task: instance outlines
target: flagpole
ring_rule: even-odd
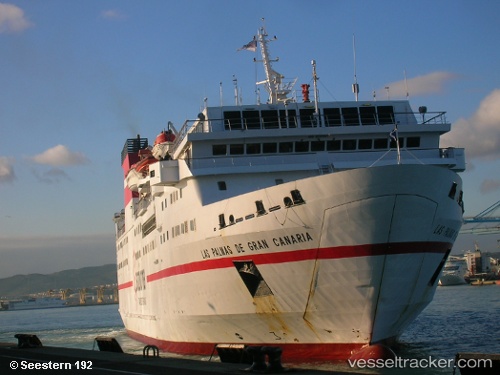
[[[401,160],[400,149],[399,140],[397,123],[396,123],[394,128],[390,133],[390,137],[396,142],[397,150],[397,163],[398,165],[401,164]]]
[[[398,165],[401,164],[401,160],[400,149],[399,139],[397,123],[396,122],[395,128],[396,132],[396,136],[397,154],[397,163]]]

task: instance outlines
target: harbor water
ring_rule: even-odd
[[[498,324],[498,318],[500,310],[500,285],[492,285],[478,286],[463,285],[455,286],[438,287],[433,301],[399,339],[399,344],[394,348],[397,357],[414,360],[441,359],[452,360],[457,352],[500,353],[500,331]],[[16,342],[14,335],[18,333],[32,333],[37,335],[45,346],[55,346],[96,350],[95,336],[110,336],[116,338],[126,353],[142,354],[143,344],[131,339],[126,335],[116,304],[109,305],[81,306],[74,307],[16,311],[0,311],[0,342]],[[307,364],[320,369],[348,372],[352,371],[375,374],[388,373],[453,374],[453,367],[429,367],[425,369],[408,368],[391,371],[379,369],[351,368],[344,362],[334,364]]]

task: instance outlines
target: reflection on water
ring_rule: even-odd
[[[433,301],[400,338],[400,342],[394,349],[398,357],[409,359],[453,359],[457,352],[469,352],[500,353],[497,318],[500,310],[500,286],[496,285],[475,287],[468,285],[438,287]],[[142,354],[143,344],[127,337],[118,310],[118,305],[100,305],[94,306],[71,307],[40,310],[4,311],[0,312],[0,342],[16,342],[14,335],[18,333],[35,333],[45,346],[55,346],[88,349],[93,350],[95,336],[111,336],[116,338],[126,353]],[[449,368],[441,369],[434,368],[420,369],[367,370],[351,369],[345,362],[340,363],[303,364],[299,367],[311,367],[324,370],[376,374],[452,374],[453,370]],[[163,352],[161,356],[169,356]]]

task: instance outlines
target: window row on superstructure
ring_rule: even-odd
[[[122,261],[118,263],[117,268],[118,270],[128,265],[128,258],[127,258]]]
[[[117,245],[117,251],[121,249],[127,244],[128,244],[128,237],[126,237],[120,241]]]
[[[196,219],[193,219],[189,221],[189,227],[188,225],[188,221],[186,220],[177,225],[172,227],[172,238],[176,237],[183,234],[186,234],[191,231],[195,231],[196,229]]]
[[[160,244],[162,244],[169,240],[170,236],[169,232],[170,234],[171,232],[171,237],[174,238],[181,235],[196,231],[196,219],[190,219],[188,225],[188,221],[186,220],[177,225],[173,226],[172,227],[170,233],[168,230],[164,233],[160,234]]]
[[[242,111],[234,110],[224,112],[224,126],[226,130],[243,129],[269,129],[326,126],[324,127],[345,126],[376,125],[395,124],[395,115],[393,106],[382,105],[378,106],[372,105],[362,105],[364,106],[346,107],[318,108],[319,113],[316,115],[314,106],[309,106],[305,108],[265,109],[260,110],[254,109],[247,109]]]
[[[138,250],[134,252],[134,258],[137,259],[141,258],[142,256],[147,254],[152,251],[156,248],[156,242],[155,240],[151,240],[151,241],[143,246],[142,249]]]
[[[239,155],[251,155],[262,154],[314,152],[331,151],[346,151],[363,150],[380,149],[397,148],[395,140],[387,138],[330,140],[324,141],[320,140],[308,141],[303,140],[299,141],[253,143],[218,144],[212,145],[212,156]],[[420,147],[420,137],[399,137],[399,147],[414,148]]]
[[[169,200],[171,205],[172,204],[174,203],[181,198],[182,198],[182,188],[179,188],[169,194],[169,198],[165,198],[160,202],[161,206],[161,210],[164,211],[168,206],[168,202]]]

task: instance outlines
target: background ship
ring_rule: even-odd
[[[60,298],[50,297],[42,297],[38,298],[29,298],[17,300],[13,300],[6,302],[2,302],[1,310],[29,310],[36,309],[57,308],[66,306],[66,301]]]
[[[439,280],[439,285],[443,286],[458,285],[466,284],[467,283],[465,278],[467,274],[467,262],[464,257],[450,256],[446,262]]]
[[[380,349],[398,337],[433,298],[439,276],[462,224],[463,204],[462,182],[457,173],[465,169],[464,149],[439,147],[439,137],[451,129],[444,112],[428,112],[424,106],[415,115],[407,100],[357,101],[358,83],[353,86],[357,100],[346,102],[320,102],[316,82],[316,63],[312,62],[314,100],[309,99],[309,84],[302,84],[302,103],[291,97],[293,85],[273,69],[269,54],[267,33],[262,27],[254,39],[242,48],[252,50],[260,46],[266,78],[262,83],[270,96],[265,103],[241,104],[237,98],[234,106],[205,107],[196,119],[186,121],[178,132],[172,124],[158,136],[153,147],[142,137],[127,139],[121,155],[124,174],[124,210],[115,214],[120,313],[130,336],[167,351],[184,354],[212,354],[218,344],[281,346],[286,361],[343,359]]]

